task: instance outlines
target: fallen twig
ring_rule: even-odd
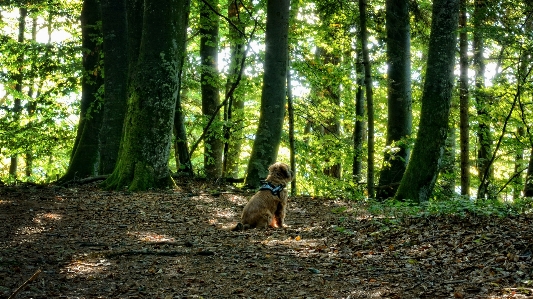
[[[35,280],[39,275],[42,272],[41,269],[38,269],[33,275],[20,286],[7,298],[10,299],[14,298],[17,294],[18,293],[29,283]]]

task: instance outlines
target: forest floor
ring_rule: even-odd
[[[241,210],[251,195],[230,187],[190,181],[182,184],[176,190],[137,193],[100,191],[95,184],[68,188],[20,186],[16,187],[0,187],[0,298],[179,298],[533,298],[533,214],[506,218],[471,216],[461,217],[453,216],[388,219],[370,215],[360,203],[346,200],[302,197],[290,198],[286,228],[237,232],[228,231],[237,223]]]

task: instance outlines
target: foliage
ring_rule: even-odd
[[[79,110],[81,66],[81,44],[79,22],[81,1],[11,1],[1,3],[0,43],[0,179],[8,180],[9,157],[18,154],[20,162],[18,180],[26,180],[23,174],[28,152],[34,157],[31,176],[26,179],[38,182],[50,182],[65,170],[73,143]],[[298,190],[303,194],[359,199],[365,197],[364,181],[354,183],[351,172],[356,83],[355,67],[357,63],[356,50],[359,12],[355,2],[322,0],[291,1],[295,12],[290,29],[290,63],[295,109],[296,166]],[[486,117],[494,134],[494,147],[500,141],[499,151],[492,153],[494,174],[492,189],[499,199],[518,199],[524,186],[524,176],[533,143],[533,130],[530,126],[533,117],[532,102],[531,64],[527,57],[533,50],[530,20],[531,10],[527,1],[507,0],[490,0],[486,19],[481,28],[485,40],[487,64],[486,85],[483,91],[490,99]],[[240,157],[239,177],[244,177],[259,116],[264,56],[264,33],[266,18],[266,1],[242,1],[238,19],[245,25],[243,40],[249,47],[242,80],[234,92],[245,99],[245,108],[237,122],[216,121],[213,125],[243,131],[243,150]],[[376,151],[375,156],[376,176],[386,161],[382,161],[384,151],[395,151],[394,147],[385,148],[387,120],[385,0],[368,2],[369,50],[373,67]],[[199,2],[192,2],[188,34],[188,47],[182,78],[182,101],[189,146],[199,139],[208,120],[201,114],[199,36]],[[412,67],[413,139],[417,132],[420,115],[420,102],[423,82],[426,78],[425,69],[430,30],[432,1],[410,1]],[[219,2],[220,19],[219,68],[222,83],[227,81],[229,61],[229,24],[226,18],[228,1]],[[18,10],[21,6],[28,9],[24,43],[17,43]],[[453,174],[440,174],[434,197],[444,200],[454,196],[440,191],[440,184],[453,179]],[[203,175],[203,152],[197,149],[191,156],[196,175]],[[476,127],[482,119],[471,106],[470,140],[476,141]],[[287,124],[286,124],[278,160],[289,161]],[[341,164],[341,178],[332,178],[323,171],[336,164]],[[337,58],[338,63],[317,58],[316,47]],[[340,133],[328,134],[327,127],[333,119],[339,121]],[[459,123],[458,106],[452,102],[451,126]],[[480,183],[474,162],[471,170],[473,191]],[[339,90],[338,102],[333,101],[325,90],[334,86]],[[31,22],[35,16],[38,26],[36,42],[31,40]],[[13,109],[15,97],[22,98],[23,108],[18,115]],[[14,83],[20,74],[24,78],[22,93],[17,93]],[[470,158],[474,161],[478,144],[471,144]],[[472,40],[473,28],[469,19],[468,36]],[[366,164],[366,148],[363,148],[363,172]],[[53,38],[48,42],[47,30],[50,25]],[[459,171],[459,159],[455,159],[455,171]],[[470,16],[474,12],[470,2],[468,10]],[[24,109],[34,104],[36,109]],[[452,150],[459,156],[458,147]],[[33,86],[33,96],[28,94]]]
[[[449,216],[457,216],[462,217],[471,216],[494,217],[503,218],[501,217],[516,216],[522,214],[529,214],[533,213],[533,199],[527,198],[516,200],[512,202],[507,202],[496,200],[474,200],[458,197],[453,199],[442,200],[433,199],[420,205],[416,202],[412,201],[405,201],[387,200],[382,202],[370,200],[363,203],[367,208],[369,213],[374,216],[384,217],[393,221],[400,221],[409,218],[413,218]]]

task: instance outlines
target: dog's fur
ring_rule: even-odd
[[[270,190],[260,190],[253,196],[244,208],[242,213],[241,220],[233,230],[241,230],[251,228],[266,228],[269,226],[274,228],[283,227],[286,213],[288,198],[288,192],[285,187],[278,195],[274,195]],[[269,173],[265,181],[277,186],[281,184],[285,186],[293,180],[293,174],[287,164],[277,162],[268,168]]]

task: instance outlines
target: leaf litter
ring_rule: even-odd
[[[135,193],[102,191],[94,184],[68,188],[26,186],[0,188],[0,298],[217,298],[533,298],[533,216],[529,214],[504,218],[474,216],[406,217],[398,221],[372,216],[355,201],[305,197],[291,197],[287,218],[288,228],[230,232],[239,219],[240,212],[252,194],[239,191],[233,187],[185,180],[176,190]]]

